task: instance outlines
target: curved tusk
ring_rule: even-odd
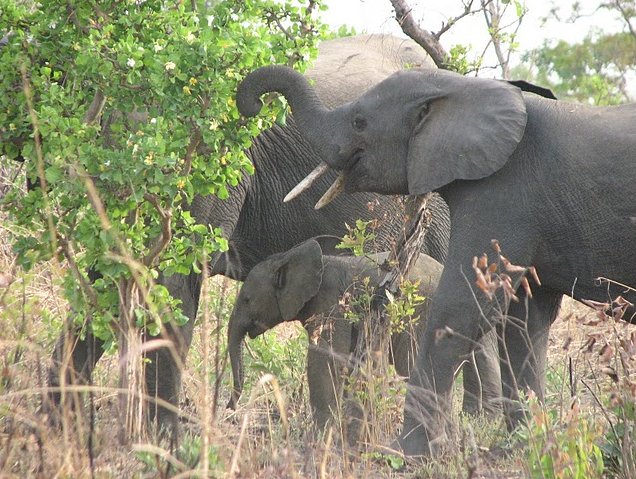
[[[283,201],[288,202],[295,198],[308,188],[319,178],[323,175],[329,170],[329,166],[324,162],[322,162],[310,173],[288,193],[285,197]]]
[[[340,173],[334,182],[316,204],[314,208],[317,210],[320,209],[328,204],[340,194],[344,190],[344,186],[345,180],[344,174]]]

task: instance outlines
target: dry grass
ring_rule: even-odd
[[[137,443],[121,445],[117,439],[123,419],[119,415],[116,391],[118,369],[116,356],[103,358],[95,372],[94,383],[95,418],[92,428],[87,414],[67,418],[67,428],[51,427],[42,411],[42,400],[52,348],[67,308],[60,292],[61,270],[47,264],[27,274],[14,271],[13,259],[5,231],[0,231],[0,272],[11,274],[11,284],[0,291],[0,477],[232,477],[260,478],[457,477],[488,478],[524,477],[522,449],[511,453],[510,444],[515,442],[504,431],[502,424],[487,418],[462,418],[452,450],[426,465],[395,470],[372,454],[343,448],[342,434],[336,429],[317,439],[313,432],[306,388],[300,373],[293,384],[278,384],[274,378],[253,373],[251,397],[246,393],[237,412],[225,411],[229,390],[222,319],[227,316],[236,289],[229,280],[217,279],[208,282],[206,298],[193,344],[183,379],[184,391],[181,410],[195,420],[182,425],[180,443],[176,446],[147,437]],[[585,352],[589,334],[603,332],[609,339],[615,332],[615,325],[608,323],[590,327],[581,325],[581,318],[594,314],[590,309],[566,299],[561,315],[552,329],[550,344],[547,405],[565,414],[575,393],[580,399],[585,413],[603,423],[604,405],[597,400],[611,384],[598,362],[598,351]],[[403,387],[392,375],[376,378],[374,400],[380,411],[382,425],[367,451],[390,442],[401,422]],[[298,348],[299,327],[277,328],[278,341]]]

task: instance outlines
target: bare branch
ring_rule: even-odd
[[[616,8],[621,14],[629,30],[632,35],[636,40],[636,27],[632,23],[631,19],[633,15],[623,5],[622,0],[614,0],[614,4]]]
[[[432,35],[438,40],[439,40],[443,34],[447,32],[453,25],[463,18],[477,13],[482,10],[483,6],[483,1],[482,6],[478,9],[473,10],[472,7],[474,0],[470,0],[469,2],[464,4],[464,11],[460,14],[442,24],[442,28],[437,32]],[[485,3],[487,4],[493,1],[491,0],[486,0]]]
[[[412,16],[412,10],[405,0],[390,0],[393,6],[395,11],[397,21],[400,25],[404,33],[406,34],[422,47],[431,57],[435,64],[440,68],[446,69],[448,54],[439,41],[432,33],[421,28]]]

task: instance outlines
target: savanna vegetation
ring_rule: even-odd
[[[447,451],[424,464],[407,464],[381,447],[389,444],[401,422],[405,384],[392,369],[360,368],[348,387],[366,408],[364,441],[356,451],[343,446],[342,424],[318,435],[313,431],[305,377],[306,336],[301,325],[284,325],[246,344],[247,388],[236,412],[224,409],[231,390],[226,353],[226,324],[240,284],[222,277],[205,278],[193,346],[184,367],[179,437],[166,437],[146,429],[135,400],[143,395],[140,329],[157,339],[166,323],[185,321],[178,304],[156,280],[159,275],[200,270],[210,256],[229,247],[220,230],[197,225],[187,210],[195,195],[228,196],[228,188],[254,169],[243,151],[263,128],[285,121],[284,103],[272,100],[267,119],[241,119],[233,101],[237,84],[248,71],[265,64],[284,63],[302,71],[312,62],[319,39],[352,33],[346,28],[334,33],[319,21],[323,1],[276,2],[267,0],[167,2],[160,1],[94,2],[0,0],[0,188],[0,477],[518,477],[551,478],[636,477],[636,383],[633,377],[636,331],[620,319],[622,308],[606,313],[604,305],[567,302],[551,332],[546,403],[527,396],[528,425],[508,434],[500,418],[462,416],[457,398],[456,423]],[[427,46],[438,66],[470,74],[485,70],[481,58],[464,45],[443,45],[443,34],[469,15],[482,14],[499,64],[493,75],[525,78],[553,88],[558,97],[600,105],[633,100],[636,7],[633,1],[606,2],[598,7],[611,10],[623,21],[624,32],[592,31],[581,43],[550,42],[530,52],[517,43],[516,32],[527,8],[519,1],[464,2],[439,32],[402,22],[405,32]],[[54,422],[47,399],[47,370],[59,332],[76,326],[104,341],[106,353],[89,383],[64,391],[79,398],[80,408],[64,407]],[[413,303],[420,300],[409,285],[389,307],[397,325],[413,312]],[[343,243],[362,255],[373,233],[368,225],[358,224]],[[361,322],[371,302],[362,299],[351,320]],[[391,0],[397,12],[409,3]]]

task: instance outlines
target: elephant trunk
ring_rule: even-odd
[[[272,65],[257,69],[247,75],[238,87],[236,100],[239,111],[245,116],[254,116],[258,114],[262,106],[260,96],[268,92],[277,92],[285,96],[292,109],[294,121],[303,135],[329,166],[339,168],[340,148],[333,142],[338,133],[333,126],[339,123],[332,118],[338,113],[327,109],[318,96],[315,90],[303,75],[286,66]],[[329,169],[322,163],[302,182],[286,196],[285,201],[289,201],[307,189],[321,176]],[[326,205],[344,189],[344,179],[341,175],[317,204],[316,209]]]
[[[303,75],[288,67],[279,65],[272,65],[259,68],[248,74],[238,87],[236,101],[240,113],[247,117],[256,116],[260,111],[262,106],[261,95],[270,92],[277,92],[283,95],[290,105],[295,123],[308,141],[320,152],[322,157],[326,159],[336,157],[330,149],[333,145],[333,138],[327,117],[330,112],[321,101],[315,90]]]
[[[233,315],[230,320],[228,328],[228,345],[233,382],[231,397],[228,403],[227,408],[235,410],[237,404],[242,392],[244,380],[243,349],[243,340],[247,332],[246,328],[238,324],[235,316]]]

